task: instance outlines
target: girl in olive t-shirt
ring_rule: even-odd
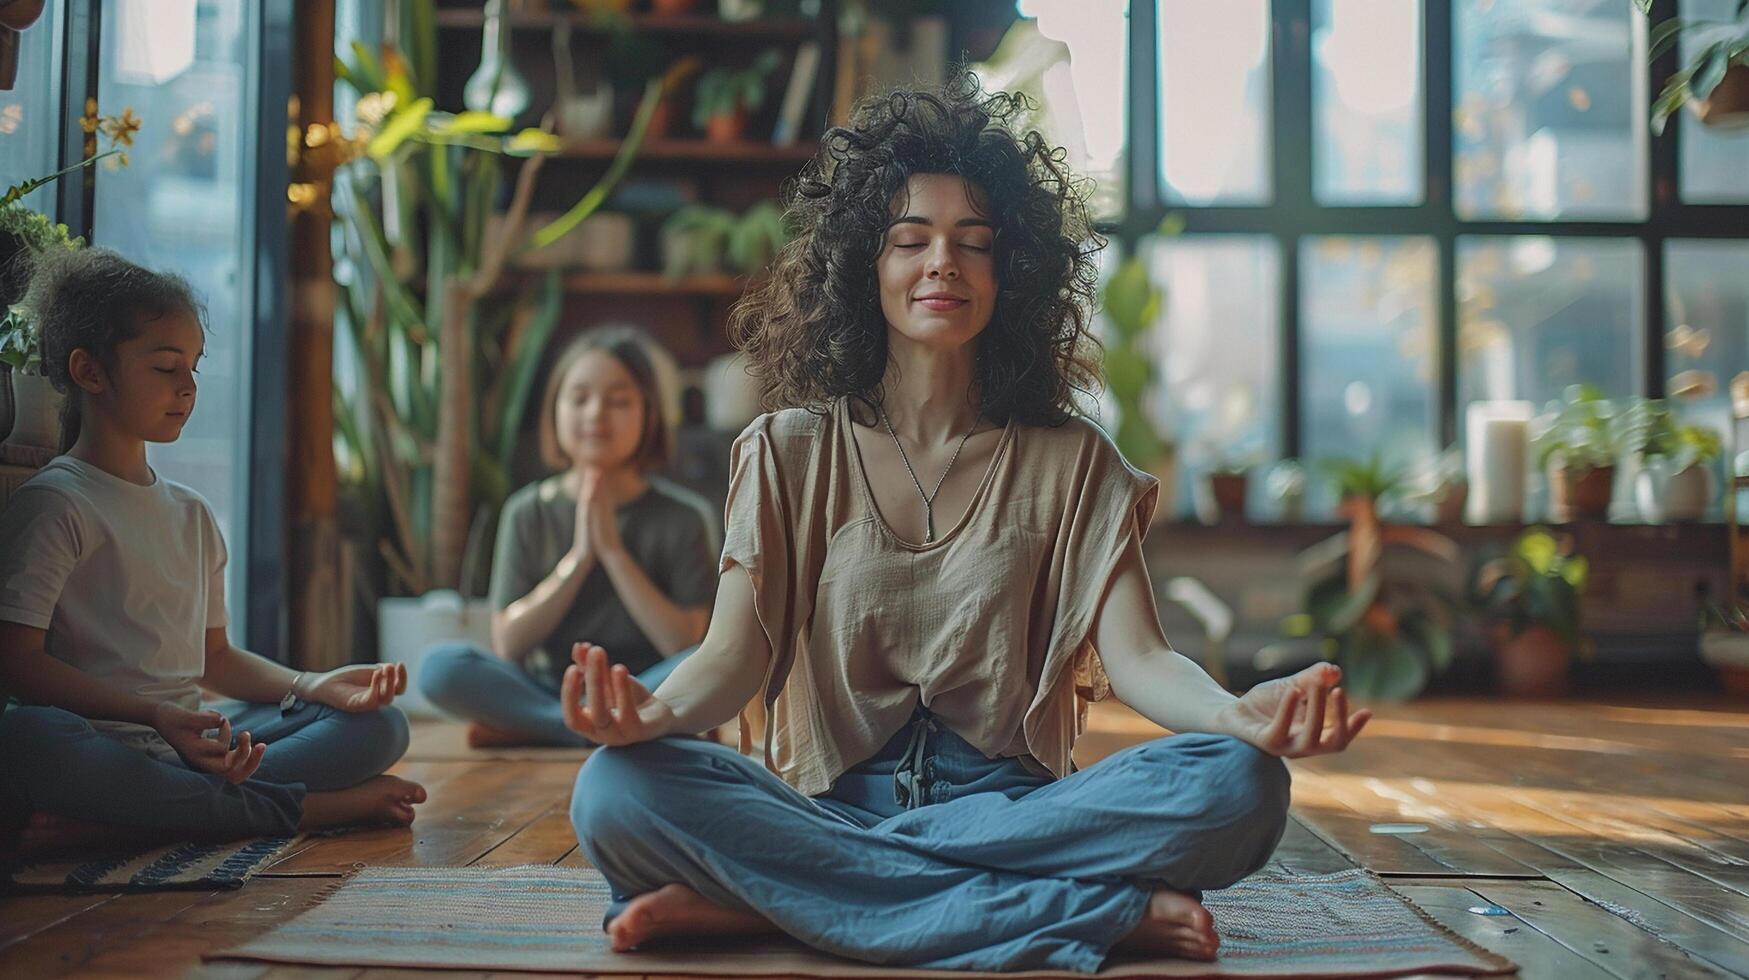
[[[583,334],[560,354],[547,385],[541,416],[542,456],[557,474],[522,488],[508,499],[500,521],[491,584],[492,652],[464,643],[446,644],[427,655],[418,674],[421,691],[438,707],[471,721],[467,740],[474,746],[521,744],[587,745],[587,741],[565,727],[556,694],[574,642],[612,644],[643,683],[654,689],[704,635],[716,584],[716,536],[709,506],[703,498],[649,472],[667,461],[668,439],[647,338],[632,328],[618,328]]]

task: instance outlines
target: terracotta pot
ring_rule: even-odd
[[[748,125],[748,113],[744,107],[739,107],[732,112],[715,114],[707,119],[705,130],[707,140],[714,143],[733,143],[742,140]]]
[[[1500,693],[1510,697],[1553,698],[1565,695],[1568,685],[1567,670],[1570,659],[1570,648],[1553,630],[1545,626],[1534,625],[1514,637],[1504,624],[1495,624],[1490,630],[1494,643],[1496,686]]]
[[[1549,471],[1549,481],[1552,519],[1562,523],[1577,520],[1606,520],[1609,512],[1615,470],[1613,466],[1596,467],[1585,470],[1575,470],[1552,465]]]
[[[1435,508],[1435,523],[1439,525],[1454,525],[1464,523],[1464,515],[1468,498],[1468,482],[1463,480],[1456,480],[1444,484],[1444,493],[1438,501]]]
[[[670,99],[662,99],[657,104],[651,115],[645,134],[646,141],[662,140],[668,138],[672,130],[673,104]]]
[[[1207,477],[1216,508],[1218,519],[1222,521],[1243,521],[1245,517],[1248,483],[1248,473],[1211,473]]]
[[[1690,103],[1699,119],[1707,125],[1715,128],[1735,130],[1749,128],[1749,66],[1737,64],[1728,69],[1720,83],[1706,100],[1695,100]]]
[[[653,13],[660,16],[680,16],[693,13],[697,6],[697,0],[651,0],[651,8]]]

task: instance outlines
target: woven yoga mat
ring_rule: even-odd
[[[236,888],[285,854],[301,837],[247,839],[223,844],[177,843],[163,846],[120,850],[110,853],[87,853],[22,860],[0,868],[0,893],[60,893],[133,892],[184,889]]]
[[[607,884],[593,869],[525,865],[513,868],[368,868],[347,881],[308,910],[250,942],[208,954],[208,959],[243,959],[295,964],[619,974],[851,977],[966,977],[986,974],[881,967],[819,954],[792,942],[688,942],[631,954],[613,954],[600,927],[609,899]],[[1223,937],[1220,962],[1210,964],[1163,959],[1110,964],[1100,977],[1387,977],[1433,971],[1476,975],[1511,972],[1513,964],[1448,932],[1363,870],[1330,875],[1293,877],[1259,875],[1238,886],[1203,896]],[[988,976],[1049,976],[1040,972]]]

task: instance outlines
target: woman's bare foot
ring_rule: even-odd
[[[414,805],[425,802],[427,791],[419,784],[395,776],[380,775],[347,789],[335,791],[310,792],[305,796],[303,818],[299,825],[299,830],[311,830],[355,824],[384,824],[404,827],[414,821]]]
[[[466,744],[471,748],[482,749],[526,747],[542,744],[537,741],[523,735],[477,722],[468,724],[465,733]]]
[[[685,885],[671,884],[638,896],[606,928],[615,952],[626,952],[657,938],[678,935],[753,935],[779,931],[768,920],[756,914],[726,909],[716,905]]]
[[[1212,916],[1197,900],[1186,894],[1160,888],[1151,894],[1144,917],[1134,931],[1114,946],[1113,953],[1173,956],[1204,961],[1214,961],[1219,945],[1219,938],[1215,930]]]
[[[22,855],[32,856],[72,851],[99,850],[115,850],[149,846],[171,840],[172,836],[162,832],[90,822],[41,812],[32,814],[24,827],[19,830],[17,840],[18,850]]]

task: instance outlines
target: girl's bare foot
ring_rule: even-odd
[[[299,830],[311,830],[355,824],[384,824],[404,827],[414,821],[414,805],[425,802],[427,791],[419,784],[395,776],[380,775],[347,789],[335,791],[310,792],[305,796],[303,818],[299,825]]]
[[[678,935],[754,935],[779,931],[768,920],[756,914],[726,909],[716,905],[685,885],[670,884],[632,899],[623,912],[609,923],[607,929],[613,950],[624,952],[657,938]]]
[[[1160,888],[1151,894],[1144,917],[1134,931],[1112,948],[1114,953],[1173,956],[1204,961],[1215,960],[1219,944],[1212,916],[1197,900],[1183,893]]]
[[[536,741],[522,735],[474,721],[467,726],[465,734],[466,744],[471,748],[482,749],[522,747],[541,744]]]
[[[17,841],[19,853],[31,856],[81,850],[114,850],[150,846],[171,840],[172,836],[162,832],[90,822],[41,812],[32,814],[24,827],[19,830]]]

